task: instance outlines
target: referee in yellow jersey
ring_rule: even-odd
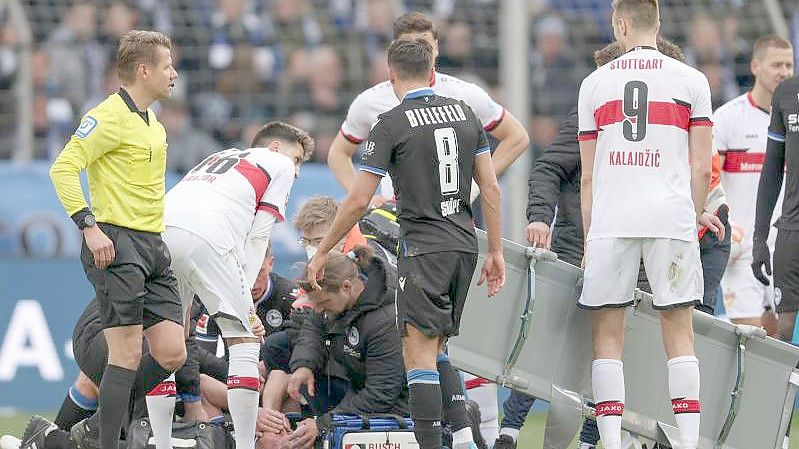
[[[159,32],[134,30],[121,37],[117,55],[117,68],[122,87],[85,115],[77,129],[52,166],[50,176],[61,202],[84,235],[81,259],[87,278],[94,286],[100,305],[108,351],[108,360],[101,382],[98,402],[99,446],[104,449],[117,449],[123,420],[127,419],[132,388],[142,396],[166,379],[184,363],[186,357],[180,300],[177,291],[177,282],[170,268],[170,256],[160,234],[164,229],[165,164],[167,147],[165,130],[149,106],[155,101],[170,96],[177,75],[171,56],[172,43],[167,36]],[[86,170],[92,207],[87,206],[79,179],[81,170]],[[142,356],[142,335],[149,344],[149,354]],[[171,433],[171,423],[152,422],[154,426],[167,426]],[[143,373],[136,381],[137,369]]]

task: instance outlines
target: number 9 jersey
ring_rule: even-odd
[[[194,168],[175,186],[165,196],[165,226],[184,229],[200,237],[221,254],[232,250],[243,256],[243,248],[257,212],[262,211],[273,214],[278,222],[283,221],[288,197],[295,178],[295,165],[289,157],[267,148],[253,148],[242,150],[233,148],[212,154]]]
[[[578,94],[579,141],[597,140],[593,172],[593,202],[590,230],[586,240],[601,238],[665,238],[688,241],[696,240],[696,220],[691,193],[691,172],[689,164],[688,130],[693,126],[712,126],[710,89],[706,77],[696,69],[664,55],[652,47],[636,47],[628,53],[601,67],[584,79]]]
[[[394,184],[400,228],[400,254],[406,256],[445,251],[476,253],[478,249],[474,229],[470,198],[471,183],[474,170],[474,158],[479,156],[490,157],[490,148],[482,125],[470,108],[462,101],[436,95],[430,88],[411,90],[399,105],[380,116],[370,132],[362,154],[361,170],[381,176],[390,175]]]

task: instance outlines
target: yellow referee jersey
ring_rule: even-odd
[[[160,232],[164,230],[163,210],[164,206],[166,158],[167,145],[165,129],[157,120],[152,110],[140,111],[124,89],[120,89],[86,114],[75,132],[51,167],[50,176],[60,200],[67,213],[71,215],[87,207],[79,178],[80,171],[86,170],[93,213],[98,221],[143,231]]]

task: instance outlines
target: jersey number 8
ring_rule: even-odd
[[[438,159],[438,164],[440,187],[442,195],[450,195],[458,193],[459,187],[458,146],[456,133],[454,128],[450,127],[434,129],[434,135]]]

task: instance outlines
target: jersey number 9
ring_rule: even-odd
[[[440,185],[442,195],[450,195],[458,193],[459,189],[459,182],[458,149],[457,136],[454,128],[450,127],[434,129],[434,135],[438,159],[438,166]]]
[[[634,142],[639,142],[645,139],[648,115],[648,87],[643,81],[630,81],[625,86],[624,93],[623,108],[625,119],[623,122],[623,135],[626,140]]]

